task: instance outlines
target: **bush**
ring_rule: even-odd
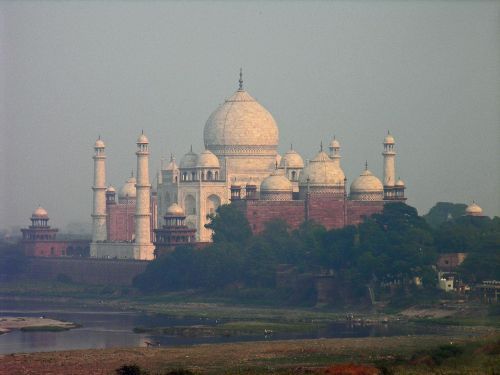
[[[146,375],[150,374],[146,371],[140,368],[138,365],[133,364],[131,365],[124,365],[117,369],[116,370],[116,374],[119,375]]]

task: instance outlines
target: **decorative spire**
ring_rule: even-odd
[[[323,143],[321,140],[320,145],[320,150],[322,153],[323,149]]]
[[[291,142],[290,146],[290,150],[293,150],[293,145]]]
[[[131,177],[134,177],[134,172],[135,171],[131,170]]]
[[[243,91],[243,76],[242,69],[240,66],[239,82],[239,91]]]
[[[171,153],[170,156],[170,162],[173,162],[175,159],[173,155],[173,153]]]
[[[366,159],[365,164],[365,170],[368,170],[368,163]]]
[[[141,134],[144,135],[144,132],[142,128],[141,130]]]
[[[192,153],[193,152],[193,148],[191,143],[190,148],[190,152]]]

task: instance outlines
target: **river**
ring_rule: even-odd
[[[146,342],[152,342],[165,346],[191,345],[195,344],[266,340],[274,340],[316,338],[375,337],[429,334],[440,333],[444,328],[394,323],[371,325],[354,325],[343,322],[333,322],[324,327],[318,328],[307,332],[295,333],[277,332],[270,335],[257,335],[221,337],[184,337],[138,333],[133,332],[134,327],[164,327],[197,325],[212,326],[223,323],[224,321],[202,318],[175,318],[164,315],[133,312],[113,311],[94,308],[84,308],[76,309],[62,305],[54,305],[46,306],[42,304],[11,301],[0,301],[0,316],[44,317],[77,323],[83,327],[67,331],[55,332],[33,332],[13,331],[0,336],[0,354],[19,353],[81,349],[146,346]]]

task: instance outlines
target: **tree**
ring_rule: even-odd
[[[436,228],[443,223],[451,220],[459,218],[461,216],[465,215],[465,210],[467,205],[459,203],[439,202],[434,205],[425,216],[424,214],[423,217],[431,227]]]
[[[230,204],[218,206],[218,208],[215,215],[208,215],[209,223],[205,224],[205,228],[213,230],[212,238],[214,243],[225,242],[230,242],[243,243],[253,235],[248,221],[242,212]]]

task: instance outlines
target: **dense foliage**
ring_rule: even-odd
[[[0,280],[9,280],[18,276],[24,272],[28,264],[28,260],[24,254],[20,249],[18,245],[4,242],[0,242]]]
[[[431,208],[427,214],[423,215],[423,217],[432,227],[437,228],[442,224],[448,221],[459,218],[464,215],[467,205],[459,203],[439,202]]]
[[[351,226],[335,230],[328,230],[313,222],[305,222],[299,229],[291,231],[285,222],[280,220],[269,222],[261,234],[252,236],[247,220],[237,209],[230,205],[221,206],[206,226],[214,231],[213,243],[206,247],[198,249],[192,246],[177,247],[173,252],[150,263],[145,273],[136,278],[135,285],[142,290],[150,292],[194,288],[206,288],[215,289],[230,286],[244,286],[248,288],[274,288],[276,284],[276,272],[280,264],[294,268],[298,274],[332,274],[342,285],[350,285],[355,292],[357,287],[366,292],[366,285],[408,285],[413,278],[418,277],[422,280],[424,288],[433,289],[436,284],[436,273],[433,267],[440,252],[470,252],[461,269],[465,277],[471,281],[494,278],[499,279],[500,218],[491,219],[484,217],[463,217],[445,222],[435,230],[423,219],[414,208],[402,203],[394,203],[385,206],[384,211],[371,217],[357,227]]]

